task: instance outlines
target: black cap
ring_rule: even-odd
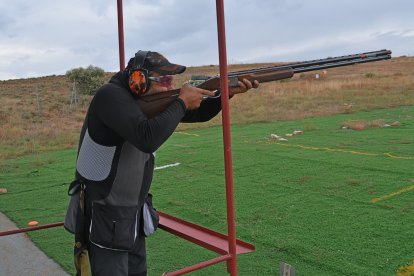
[[[134,58],[132,58],[129,60],[127,68],[130,70],[135,70],[144,69],[155,72],[159,73],[162,75],[172,75],[179,74],[183,73],[186,69],[186,67],[181,65],[170,63],[161,53],[155,52],[147,51],[149,52],[139,51]],[[136,60],[140,58],[144,58],[144,62]],[[143,64],[136,64],[141,62]],[[135,65],[134,63],[135,60]]]

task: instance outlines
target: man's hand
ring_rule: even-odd
[[[180,91],[179,98],[182,99],[185,104],[187,109],[190,110],[199,108],[200,105],[202,100],[207,96],[214,96],[214,92],[194,87],[188,84],[183,85],[183,86]]]
[[[244,93],[250,89],[253,88],[258,88],[259,84],[259,83],[256,79],[253,83],[246,79],[241,80],[243,81],[238,81],[238,87],[234,87],[229,89],[229,96],[232,97],[236,94],[243,93]]]

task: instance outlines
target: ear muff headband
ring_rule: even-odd
[[[149,52],[150,51],[143,51],[139,50],[135,55],[135,56],[132,68],[130,69],[135,70],[141,70],[143,68],[145,60]]]
[[[131,91],[135,94],[140,95],[146,93],[150,85],[150,82],[148,70],[144,69],[143,66],[149,51],[138,51],[135,55],[133,65],[132,67],[129,71],[129,86]]]

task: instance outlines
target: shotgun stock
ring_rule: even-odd
[[[266,67],[232,72],[228,74],[229,83],[229,87],[238,87],[238,80],[247,79],[251,81],[257,80],[261,83],[291,78],[296,73],[346,66],[363,63],[391,59],[391,50],[380,50],[357,54],[307,61],[277,66]],[[176,89],[156,94],[143,95],[137,100],[144,113],[150,118],[156,116],[168,107],[175,98],[179,97],[180,89]],[[220,76],[213,76],[197,86],[197,87],[208,90],[213,91],[220,89]]]

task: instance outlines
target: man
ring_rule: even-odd
[[[180,122],[200,122],[209,120],[218,114],[222,108],[220,98],[209,98],[213,92],[186,85],[181,88],[179,95],[164,111],[152,118],[148,118],[142,111],[136,100],[143,94],[160,93],[172,89],[172,75],[183,73],[186,67],[171,63],[163,56],[157,52],[139,51],[129,62],[125,70],[119,72],[112,77],[108,84],[103,85],[96,93],[90,105],[81,133],[78,154],[75,180],[70,186],[71,201],[65,221],[65,227],[75,235],[75,259],[78,274],[85,274],[83,265],[87,259],[85,252],[89,254],[90,267],[93,275],[146,275],[146,263],[145,240],[142,230],[141,210],[150,187],[154,166],[154,153],[172,134]],[[230,90],[230,96],[258,87],[258,82],[242,81],[238,87]]]

